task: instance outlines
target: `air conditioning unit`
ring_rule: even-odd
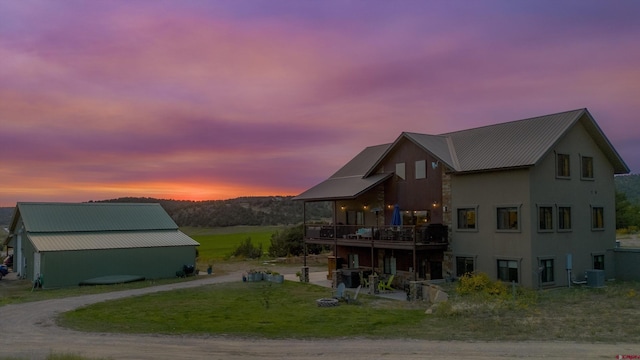
[[[603,270],[599,270],[593,269],[591,270],[587,270],[586,272],[586,276],[587,286],[592,287],[598,288],[599,287],[604,287],[604,282],[605,274]]]

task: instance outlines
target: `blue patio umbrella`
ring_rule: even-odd
[[[399,226],[402,224],[402,220],[400,212],[400,209],[398,204],[397,203],[394,207],[393,213],[391,221],[391,225],[394,226]]]

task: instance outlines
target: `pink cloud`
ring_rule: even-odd
[[[639,9],[638,3],[621,1],[612,6],[597,1],[520,3],[507,1],[488,4],[415,2],[401,5],[385,2],[160,2],[49,2],[0,2],[0,151],[4,162],[0,170],[0,207],[25,198],[68,199],[126,196],[220,196],[224,193],[298,193],[324,179],[366,146],[393,141],[402,131],[440,133],[587,106],[634,172],[640,172],[638,107],[640,51],[636,45],[640,27],[633,16]]]

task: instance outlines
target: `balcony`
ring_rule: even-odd
[[[448,247],[448,227],[441,224],[430,224],[425,226],[380,226],[368,227],[352,225],[305,225],[305,242],[312,244],[383,248],[396,249],[439,249]]]

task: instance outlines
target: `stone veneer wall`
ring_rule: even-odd
[[[453,276],[455,274],[454,269],[454,260],[450,245],[453,240],[453,223],[452,225],[453,218],[452,213],[453,215],[451,188],[451,174],[449,174],[443,165],[441,172],[442,172],[442,198],[443,220],[443,224],[448,227],[448,236],[449,248],[444,252],[443,267],[443,274],[445,278]]]

